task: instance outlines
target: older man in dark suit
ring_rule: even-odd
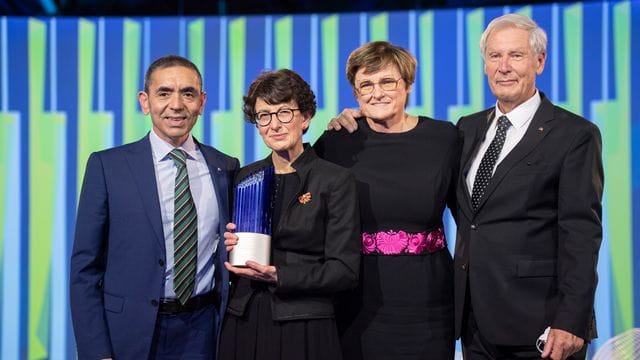
[[[151,132],[139,141],[92,154],[89,158],[79,203],[75,237],[70,267],[71,309],[79,359],[215,359],[217,339],[225,310],[228,290],[228,274],[223,265],[228,258],[221,236],[229,219],[229,187],[239,164],[237,160],[196,141],[190,132],[204,108],[207,94],[202,90],[202,78],[196,66],[187,59],[177,56],[165,56],[152,63],[145,76],[145,89],[137,95],[143,112],[150,115],[153,125]]]
[[[535,22],[523,15],[507,14],[493,20],[482,35],[480,45],[489,85],[497,100],[495,107],[459,119],[458,126],[464,137],[461,170],[457,194],[459,206],[457,240],[454,261],[455,270],[456,332],[461,335],[465,359],[487,359],[584,358],[588,341],[596,336],[593,306],[597,280],[596,265],[602,237],[601,204],[603,185],[603,170],[601,158],[601,138],[598,128],[586,119],[553,105],[535,86],[536,76],[542,73],[546,58],[546,34]],[[546,342],[537,339],[547,329]]]

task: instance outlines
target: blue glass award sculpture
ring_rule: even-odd
[[[236,234],[239,238],[238,242],[230,253],[230,263],[235,266],[246,266],[246,261],[252,260],[267,266],[270,262],[271,228],[271,219],[272,215],[271,200],[273,188],[274,168],[269,167],[250,174],[239,182],[235,187],[233,221],[236,225]]]

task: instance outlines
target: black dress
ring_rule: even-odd
[[[360,285],[358,290],[344,297],[336,309],[345,359],[453,359],[454,353],[453,268],[451,255],[446,248],[442,219],[444,209],[448,202],[453,207],[461,143],[456,129],[451,123],[420,117],[415,128],[405,133],[378,133],[372,130],[364,119],[358,119],[359,129],[354,134],[326,131],[314,146],[320,157],[350,169],[357,179],[362,227],[362,254]]]
[[[326,318],[303,320],[273,321],[271,305],[273,296],[265,282],[249,280],[245,278],[237,278],[234,285],[233,294],[252,292],[251,297],[242,316],[237,316],[227,312],[221,334],[219,360],[326,360],[341,359],[340,344],[336,324],[334,318]],[[275,174],[275,190],[273,200],[273,224],[278,224],[286,199],[290,199],[295,196],[300,180],[295,174]],[[278,237],[273,237],[272,242],[272,247],[278,247]]]

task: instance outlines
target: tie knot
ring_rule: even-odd
[[[509,120],[506,116],[503,115],[499,117],[498,122],[498,129],[503,130],[503,131],[509,128],[510,125],[511,127],[511,124]]]
[[[186,152],[180,149],[173,149],[169,154],[172,159],[176,165],[176,166],[180,167],[181,166],[186,166],[186,159],[187,155]]]

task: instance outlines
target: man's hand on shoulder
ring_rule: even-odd
[[[544,349],[541,355],[542,358],[549,358],[555,360],[563,360],[580,350],[584,345],[584,341],[581,337],[576,336],[569,332],[559,329],[550,329]]]
[[[336,118],[332,118],[327,127],[328,130],[332,130],[339,131],[344,127],[350,134],[357,130],[358,126],[355,119],[363,116],[361,109],[355,109],[345,108]]]

